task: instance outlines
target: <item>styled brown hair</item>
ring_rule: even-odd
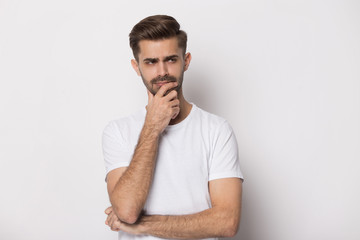
[[[187,43],[187,34],[182,30],[180,30],[180,24],[173,17],[165,15],[153,15],[155,16],[150,16],[142,20],[134,26],[129,35],[130,46],[132,49],[134,57],[138,62],[138,55],[140,51],[139,42],[142,40],[158,40],[171,38],[176,36],[178,41],[178,46],[183,49],[183,52],[185,55]]]

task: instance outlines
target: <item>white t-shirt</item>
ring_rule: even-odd
[[[181,123],[167,126],[160,137],[157,160],[153,180],[147,201],[144,207],[145,213],[149,215],[179,215],[196,213],[211,208],[211,204],[208,186],[208,182],[215,179],[234,177],[243,178],[239,164],[237,143],[232,128],[226,120],[203,110],[192,104],[193,106],[189,115]],[[146,109],[128,117],[111,121],[106,127],[103,134],[103,150],[106,170],[106,174],[116,168],[128,166],[132,158],[145,119]],[[119,231],[119,239],[160,239],[152,236],[133,236]]]

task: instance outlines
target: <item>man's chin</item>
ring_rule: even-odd
[[[175,87],[173,88],[172,88],[166,91],[164,95],[165,96],[169,94],[170,92],[174,90],[178,92],[179,94],[180,87]],[[156,95],[160,88],[155,90],[153,89],[147,89],[154,95]]]

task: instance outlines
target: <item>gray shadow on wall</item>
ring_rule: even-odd
[[[184,77],[183,88],[183,92],[185,97],[188,101],[193,103],[203,109],[211,113],[215,113],[219,112],[217,108],[216,100],[219,95],[217,94],[216,89],[216,79],[212,79],[210,71],[206,71],[201,72],[194,69],[185,73]],[[235,237],[231,238],[225,238],[227,239],[240,240],[240,230]]]
[[[216,104],[214,104],[216,101],[216,86],[213,80],[208,72],[201,72],[194,70],[190,72],[186,72],[184,76],[183,89],[184,95],[187,100],[194,103],[201,108],[212,113],[218,112],[216,108]]]
[[[215,114],[221,110],[219,104],[216,104],[222,96],[217,89],[216,83],[216,79],[212,76],[211,71],[196,71],[196,69],[191,69],[191,71],[186,72],[184,76],[183,90],[185,98],[189,101],[192,102],[201,108],[205,110]],[[254,233],[260,230],[253,218],[251,207],[258,205],[255,203],[248,197],[255,194],[253,188],[250,192],[246,190],[246,184],[247,180],[245,179],[243,186],[242,211],[241,221],[238,232],[235,237],[229,238],[223,238],[229,240],[256,240]],[[244,158],[247,156],[241,156],[240,154],[240,158]],[[247,208],[247,206],[251,208]]]

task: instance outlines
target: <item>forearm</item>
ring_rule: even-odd
[[[180,109],[176,91],[174,90],[166,94],[169,90],[177,86],[177,83],[171,82],[161,86],[157,93],[154,95],[148,91],[148,104],[146,108],[147,112],[142,130],[132,159],[129,166],[126,170],[118,175],[115,184],[108,183],[108,189],[111,203],[115,213],[121,221],[132,224],[135,223],[143,208],[147,198],[153,177],[160,134],[168,125],[171,119],[175,117],[179,114]]]
[[[139,228],[142,234],[155,236],[162,238],[187,239],[198,239],[216,237],[231,237],[235,235],[237,231],[240,218],[240,212],[230,212],[223,209],[212,208],[198,213],[189,215],[171,216],[154,215],[150,216],[143,216],[139,222]]]
[[[136,221],[141,212],[146,201],[153,176],[158,146],[158,133],[149,126],[145,124],[140,134],[139,140],[134,152],[133,158],[129,166],[116,184],[113,190],[110,194],[110,200],[115,212],[122,221],[132,223]]]

